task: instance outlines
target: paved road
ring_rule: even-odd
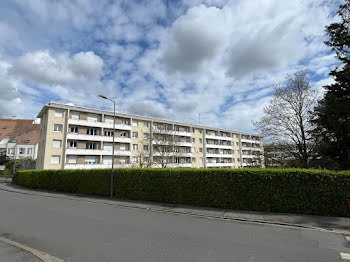
[[[36,249],[43,251],[67,261],[153,261],[224,261],[247,262],[297,262],[331,262],[342,261],[339,251],[350,253],[350,246],[343,236],[339,234],[302,229],[265,225],[241,223],[179,215],[167,214],[78,201],[74,200],[50,198],[0,191],[0,235]]]

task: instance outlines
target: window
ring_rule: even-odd
[[[236,145],[239,146],[239,142],[236,142]]]
[[[77,142],[75,141],[70,141],[70,148],[77,148]]]
[[[51,158],[51,164],[59,164],[60,162],[60,156],[56,155],[52,155]]]
[[[133,163],[137,163],[138,162],[138,158],[136,157],[132,157],[132,161]]]
[[[195,133],[195,128],[192,128],[192,133]]]
[[[132,123],[133,126],[138,126],[138,121],[137,120],[133,120]]]
[[[125,164],[126,163],[126,159],[124,158],[120,158],[119,163],[121,164]]]
[[[21,142],[22,144],[26,144],[30,142],[30,140],[23,140],[22,138]]]
[[[63,111],[58,109],[56,109],[55,112],[55,117],[62,118],[63,116]]]
[[[177,146],[175,149],[174,147],[174,152],[179,152],[179,148]]]
[[[132,136],[133,138],[137,138],[138,136],[138,132],[133,132]]]
[[[29,136],[32,137],[33,135],[33,133],[29,133]]]
[[[78,112],[72,112],[72,119],[80,119],[80,113]]]
[[[199,152],[203,152],[203,148],[199,148]]]
[[[138,150],[138,144],[133,144],[133,150],[136,151]]]
[[[195,143],[195,138],[192,138],[192,143]]]
[[[72,164],[76,164],[77,162],[77,156],[75,156],[71,155],[70,157],[69,155],[68,162],[68,163]]]
[[[199,133],[202,134],[202,130],[199,130]]]
[[[124,144],[120,144],[120,149],[121,151],[125,151],[126,149],[126,145]]]
[[[97,122],[98,120],[98,116],[94,114],[88,114],[87,119],[89,121]]]
[[[55,148],[61,148],[61,146],[62,140],[53,140],[53,144],[52,147]]]
[[[104,143],[104,150],[107,151],[112,151],[113,149],[113,143]]]
[[[179,131],[179,126],[175,126],[175,131]]]
[[[96,164],[95,163],[96,161],[96,157],[94,156],[85,156],[85,164],[90,165]]]
[[[97,135],[97,130],[98,129],[89,127],[88,129],[87,127],[87,135]]]
[[[192,158],[192,163],[195,163],[196,161],[196,159],[194,158]]]
[[[144,151],[148,151],[149,149],[148,145],[144,145],[143,148]]]
[[[240,158],[237,158],[237,161],[240,162]]]
[[[7,129],[7,126],[3,126],[2,129]]]
[[[199,139],[199,143],[201,143],[202,145],[203,141],[200,137]]]
[[[76,126],[71,126],[70,130],[72,134],[73,133],[78,133],[78,127]]]
[[[143,137],[144,139],[148,139],[149,135],[148,133],[143,133]]]
[[[19,152],[20,156],[21,154],[25,154],[25,148],[19,148]]]
[[[62,125],[58,124],[54,124],[54,132],[62,132]]]
[[[121,120],[121,124],[127,125],[127,119],[123,118]]]
[[[144,162],[148,162],[149,158],[148,157],[144,157],[143,160]]]
[[[191,152],[194,153],[195,153],[195,148],[193,147],[191,147]]]
[[[8,154],[14,154],[14,148],[8,148]]]
[[[22,136],[22,133],[18,133],[17,136]]]
[[[104,134],[105,136],[112,137],[113,135],[113,131],[106,131],[105,129]]]
[[[27,150],[27,154],[31,155],[33,150],[32,148],[28,148]]]
[[[14,135],[11,133],[7,133],[6,135],[11,137],[12,136]]]
[[[144,127],[149,127],[149,123],[147,122],[145,122],[143,123]]]
[[[174,159],[174,163],[180,163],[180,158],[176,157]]]
[[[95,142],[86,142],[86,149],[92,149],[90,150],[97,149],[97,143]]]

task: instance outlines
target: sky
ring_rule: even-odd
[[[15,116],[19,118],[35,118],[43,106],[50,101],[111,110],[113,104],[97,96],[101,94],[116,100],[117,111],[142,115],[165,118],[197,124],[201,124],[243,131],[255,131],[252,122],[261,116],[263,107],[267,105],[273,94],[274,86],[282,84],[286,77],[302,70],[308,70],[312,87],[322,91],[322,86],[332,82],[328,74],[337,64],[334,53],[322,42],[327,39],[324,27],[337,20],[336,13],[340,0],[295,0],[291,1],[271,0],[225,0],[148,1],[74,0],[25,0],[1,0],[0,5],[0,118]]]

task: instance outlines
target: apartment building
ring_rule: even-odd
[[[10,159],[14,159],[29,158],[36,159],[38,151],[39,125],[34,123],[34,120],[24,119],[0,119],[0,152],[6,154]]]
[[[39,141],[37,169],[71,169],[94,168],[110,168],[113,161],[116,167],[171,167],[216,168],[237,168],[262,165],[263,150],[262,137],[257,135],[222,129],[189,124],[167,120],[120,113],[116,114],[115,122],[113,123],[113,113],[109,111],[81,107],[70,104],[49,103],[43,107],[38,116],[41,120]],[[114,161],[112,157],[112,147],[113,135],[115,140],[114,152]],[[113,124],[116,129],[113,134]]]

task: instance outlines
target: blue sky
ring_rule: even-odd
[[[198,123],[198,113],[203,124],[245,131],[253,131],[252,121],[260,117],[264,106],[271,98],[274,86],[283,82],[287,74],[292,74],[298,71],[308,69],[312,86],[321,91],[323,85],[332,82],[327,73],[337,64],[333,54],[322,42],[326,39],[324,27],[336,19],[335,14],[339,1],[302,0],[284,1],[277,0],[187,1],[140,1],[82,0],[72,1],[2,0],[0,7],[0,117],[18,116],[24,118],[35,118],[41,107],[51,99],[60,102],[106,109],[112,109],[109,104],[96,96],[102,94],[116,99],[118,111],[174,119],[187,122]]]

